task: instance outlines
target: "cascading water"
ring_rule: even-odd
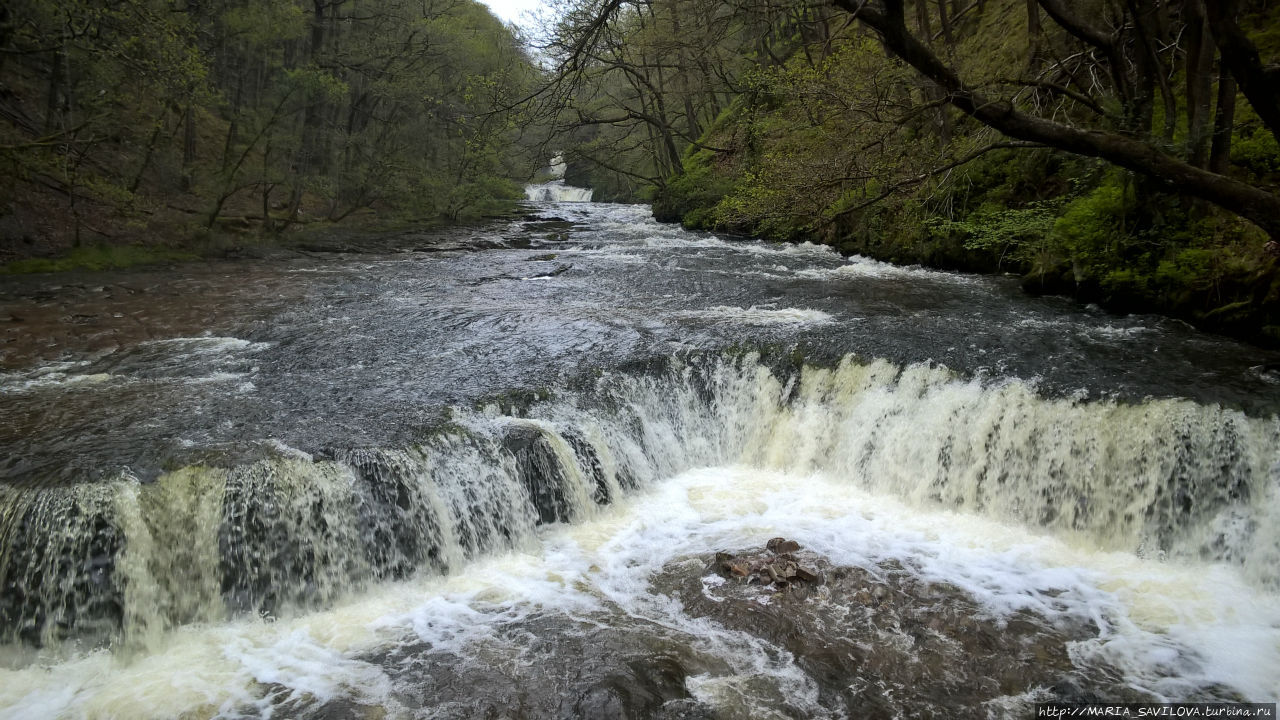
[[[492,268],[498,253],[442,259],[442,278],[463,275],[438,298],[426,295],[443,283],[400,284],[393,265],[377,267],[392,305],[365,310],[372,292],[361,284],[351,303],[296,320],[306,334],[146,342],[138,356],[112,355],[9,376],[8,403],[45,391],[89,409],[101,397],[111,419],[139,405],[158,413],[157,388],[192,388],[197,416],[212,397],[269,397],[282,434],[296,376],[309,371],[321,379],[301,424],[322,426],[329,445],[257,440],[251,453],[217,435],[226,423],[187,425],[194,452],[114,472],[97,481],[31,477],[0,485],[0,716],[31,717],[698,717],[841,717],[927,714],[945,703],[963,717],[1023,717],[1038,699],[1266,700],[1280,693],[1280,425],[1275,413],[1175,395],[1059,392],[1048,379],[822,350],[820,342],[776,343],[805,327],[820,340],[863,327],[894,285],[920,279],[963,293],[970,281],[834,258],[813,247],[738,246],[625,218],[603,224],[608,235],[636,233],[636,242],[512,250],[501,277]],[[373,415],[411,412],[415,377],[432,386],[469,382],[490,354],[508,386],[523,368],[635,342],[649,336],[644,352],[560,375],[543,388],[450,401],[447,412],[416,417],[411,433],[345,446],[334,434],[352,408],[350,375],[366,384]],[[780,534],[800,542],[799,559],[825,574],[825,585],[779,593],[705,571],[716,551],[745,552]],[[737,289],[745,272],[766,286],[791,273],[819,297],[848,276],[881,282],[852,319],[836,305],[787,298],[774,284],[758,297],[726,297],[714,277]],[[1077,319],[1087,348],[1154,332]],[[921,303],[918,288],[890,309],[919,323],[945,302]],[[373,331],[379,317],[396,317],[395,332],[341,346],[339,338]],[[666,271],[690,291],[678,297],[643,284]],[[291,352],[336,370],[286,363],[272,376],[272,354]],[[727,349],[710,331],[722,328],[763,338]],[[549,324],[529,309],[542,292],[563,324]],[[463,374],[447,375],[433,357],[468,363]],[[960,305],[967,316],[990,291],[979,287]],[[1256,395],[1265,375],[1235,380]],[[420,305],[443,306],[437,317],[410,314]],[[217,417],[254,418],[230,403]],[[554,262],[567,270],[525,271],[531,264]],[[398,260],[417,281],[423,262]],[[321,335],[308,353],[287,347]],[[665,345],[661,322],[678,329]],[[426,341],[410,333],[433,322]]]
[[[742,468],[786,478],[822,477],[824,486],[890,498],[922,513],[957,511],[1051,532],[1090,552],[1127,551],[1194,562],[1219,561],[1236,566],[1260,594],[1280,586],[1278,475],[1280,424],[1174,399],[1132,404],[1042,399],[1023,383],[964,380],[941,368],[846,360],[832,368],[807,367],[783,376],[748,356],[679,361],[660,373],[603,377],[587,390],[534,406],[523,418],[501,414],[496,407],[456,415],[453,424],[406,451],[350,451],[323,461],[294,453],[231,469],[190,466],[143,485],[128,476],[109,484],[53,489],[6,499],[3,621],[10,640],[40,643],[115,638],[126,646],[147,646],[180,624],[222,622],[239,614],[286,614],[330,607],[382,580],[468,573],[467,565],[495,553],[532,551],[539,524],[600,522],[601,503],[646,490],[696,468]]]
[[[548,169],[553,179],[543,183],[525,185],[526,198],[533,202],[591,202],[593,194],[593,190],[589,188],[582,188],[566,185],[563,178],[568,167],[562,156],[558,155],[552,158]]]

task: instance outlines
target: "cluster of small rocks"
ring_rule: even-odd
[[[751,584],[759,584],[781,590],[797,584],[820,585],[824,582],[821,573],[801,566],[794,554],[802,548],[796,541],[778,537],[768,540],[764,553],[734,555],[726,552],[717,552],[713,565],[714,570],[722,576]]]

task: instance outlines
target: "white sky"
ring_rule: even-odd
[[[542,0],[480,0],[492,9],[493,13],[506,22],[515,24],[523,27],[528,25],[529,19],[523,16],[526,11],[533,11],[546,8],[547,4]]]

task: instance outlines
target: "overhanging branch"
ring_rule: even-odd
[[[1154,145],[1113,131],[1081,128],[1023,113],[1006,100],[991,100],[963,81],[955,70],[941,61],[927,46],[911,34],[903,20],[903,0],[834,0],[836,6],[855,14],[860,21],[879,35],[886,49],[942,88],[953,106],[973,118],[1013,139],[1042,144],[1079,155],[1100,158],[1149,178],[1170,191],[1210,201],[1255,223],[1274,238],[1280,238],[1280,196],[1234,178],[1204,170],[1166,153]]]

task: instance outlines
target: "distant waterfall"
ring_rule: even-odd
[[[555,155],[550,161],[548,169],[553,179],[544,183],[525,185],[525,191],[527,199],[534,202],[588,202],[592,200],[593,190],[589,188],[582,188],[566,185],[563,179],[567,166],[562,155]]]
[[[582,188],[564,185],[563,180],[555,180],[547,183],[526,185],[525,192],[528,200],[538,202],[588,202],[592,200],[593,190],[589,188]]]

